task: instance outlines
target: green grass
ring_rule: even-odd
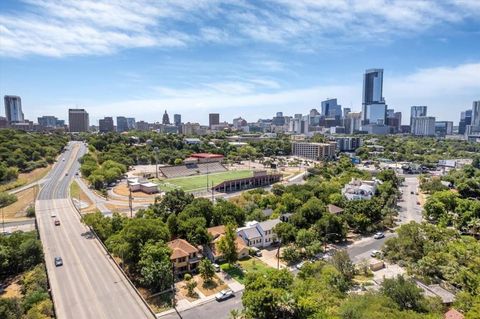
[[[70,186],[70,196],[73,198],[79,198],[80,192],[80,187],[77,183],[76,181],[72,181],[71,185]]]
[[[266,272],[272,268],[270,267],[260,260],[255,258],[249,258],[238,261],[240,268],[230,265],[226,263],[221,265],[221,269],[227,273],[233,278],[239,282],[243,284],[245,283],[245,278],[248,273],[252,273],[261,272],[261,273]]]
[[[192,191],[205,189],[207,186],[207,176],[205,173],[204,175],[200,175],[167,179],[159,182],[160,189],[163,191],[167,191],[172,190],[176,188],[180,188],[187,192]],[[234,179],[244,178],[253,176],[252,171],[248,170],[241,170],[237,171],[229,171],[225,172],[208,174],[208,184],[210,188],[213,180],[213,185],[216,185],[224,181]]]

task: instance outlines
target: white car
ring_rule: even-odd
[[[215,295],[215,299],[218,301],[222,301],[230,298],[234,296],[234,294],[232,290],[230,289],[226,289],[221,291]]]
[[[373,236],[375,240],[376,239],[380,239],[385,237],[384,233],[382,232],[378,232]]]
[[[379,256],[381,252],[378,250],[372,250],[370,254],[371,257],[375,257]]]

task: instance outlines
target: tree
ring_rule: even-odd
[[[419,312],[425,311],[424,304],[423,306],[424,298],[421,289],[411,280],[407,280],[402,274],[397,277],[391,279],[385,278],[381,286],[381,293],[390,298],[398,305],[401,310],[413,310]]]
[[[296,229],[291,223],[285,222],[284,223],[280,223],[275,226],[273,230],[281,242],[285,245],[289,243],[294,241],[296,236]]]
[[[184,278],[185,282],[185,287],[187,290],[187,295],[194,298],[195,294],[194,290],[197,286],[197,282],[196,281],[192,279],[191,275],[187,274],[186,274]]]
[[[225,229],[225,235],[220,239],[218,244],[218,248],[222,256],[229,264],[233,264],[237,261],[238,257],[236,243],[236,239],[237,235],[236,232],[236,228],[234,224],[228,224]]]
[[[289,246],[288,246],[283,249],[281,258],[285,261],[290,264],[294,263],[300,260],[300,253],[296,247],[292,245],[291,245]]]
[[[210,260],[205,258],[200,261],[199,268],[199,272],[205,284],[206,283],[210,283],[215,274],[215,269],[211,261]]]
[[[354,275],[355,275],[355,269],[353,264],[348,254],[345,250],[339,250],[334,253],[330,262],[344,277],[347,281],[351,281],[352,280]]]
[[[216,204],[213,211],[212,226],[215,226],[224,224],[233,223],[240,226],[244,225],[246,217],[245,211],[236,205],[226,200],[219,199]]]
[[[2,208],[8,206],[17,201],[17,197],[13,194],[10,194],[6,192],[0,192],[0,208]]]
[[[138,266],[140,270],[142,284],[146,286],[155,292],[163,291],[171,286],[173,281],[172,267],[170,260],[171,251],[164,243],[148,243],[143,246],[140,255],[140,259],[138,263]]]

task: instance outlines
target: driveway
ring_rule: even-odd
[[[271,246],[269,247],[261,250],[262,254],[262,256],[260,257],[256,257],[272,268],[276,268],[280,265],[280,268],[286,268],[286,266],[281,260],[279,261],[276,256],[278,251],[278,246]]]

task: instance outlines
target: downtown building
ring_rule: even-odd
[[[323,143],[319,143],[297,142],[292,142],[292,155],[295,156],[309,159],[317,161],[332,159],[334,159],[336,150],[337,142]]]
[[[411,134],[415,136],[434,136],[435,134],[435,125],[436,121],[435,117],[427,116],[421,116],[417,117],[413,117],[412,120],[411,130]]]
[[[4,102],[6,119],[9,124],[16,123],[20,123],[24,122],[24,115],[22,109],[22,105],[20,96],[6,95],[4,97]]]
[[[38,125],[40,130],[48,130],[55,129],[64,128],[65,124],[65,120],[59,120],[57,117],[53,116],[42,116],[37,118]]]
[[[85,109],[69,109],[68,113],[69,121],[69,131],[72,132],[87,132],[89,129],[89,115],[86,111]]]
[[[104,117],[104,118],[99,120],[99,132],[103,133],[112,132],[115,130],[114,124],[113,117]]]
[[[337,137],[339,138],[335,138],[335,140],[337,144],[337,149],[341,152],[352,152],[354,151],[361,146],[362,142],[361,138],[359,137]]]

